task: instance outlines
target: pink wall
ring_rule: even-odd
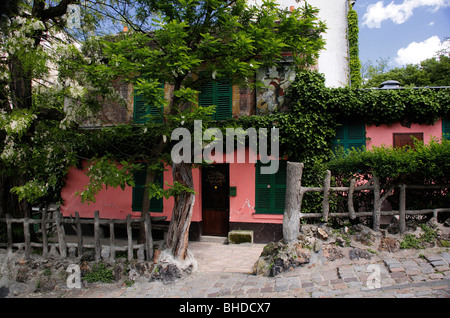
[[[424,142],[428,143],[432,137],[436,137],[440,139],[442,135],[442,122],[440,118],[438,122],[433,125],[429,125],[411,124],[411,127],[409,128],[403,126],[399,123],[388,125],[383,125],[377,126],[373,125],[369,126],[366,125],[366,137],[370,138],[366,142],[367,149],[370,149],[374,146],[379,146],[383,145],[388,146],[393,145],[393,133],[423,133],[424,137]]]
[[[239,151],[235,151],[235,163],[230,163],[230,186],[236,186],[236,197],[230,197],[230,222],[255,223],[282,223],[283,215],[269,214],[256,214],[255,211],[255,163],[248,163],[249,159],[248,148],[244,150],[246,155],[245,159],[246,163],[237,163]]]
[[[132,201],[132,187],[126,187],[125,189],[108,187],[97,194],[95,203],[82,203],[80,197],[76,195],[76,191],[80,192],[88,184],[89,178],[84,175],[84,171],[72,167],[67,176],[67,180],[61,194],[64,201],[61,210],[64,216],[74,216],[76,210],[83,218],[93,218],[94,211],[98,210],[100,213],[100,218],[105,218],[124,219],[129,212],[135,218],[140,217],[140,212],[135,212],[131,211]],[[230,222],[267,223],[282,223],[282,215],[255,214],[255,163],[230,163],[230,186],[237,186],[237,195],[234,197],[230,197]],[[200,222],[202,219],[201,172],[198,167],[193,170],[194,189],[196,193],[192,222]],[[150,214],[153,216],[166,216],[168,222],[171,218],[174,201],[172,197],[168,199],[164,199],[163,207],[163,212],[154,212]],[[166,166],[167,171],[164,172],[164,180],[171,184],[173,183],[172,171],[170,166]],[[246,161],[248,161],[248,150],[246,150]],[[237,156],[234,161],[237,162]]]
[[[84,174],[84,170],[80,170],[73,167],[69,170],[65,186],[60,193],[64,201],[61,207],[61,210],[64,216],[74,216],[77,211],[82,218],[93,218],[94,211],[98,210],[101,218],[125,219],[127,214],[131,214],[134,218],[140,217],[140,212],[133,212],[131,208],[132,206],[132,187],[125,187],[124,191],[120,187],[116,188],[109,187],[99,192],[96,196],[96,202],[86,203],[82,203],[80,197],[76,195],[76,192],[81,192],[88,183],[90,179]],[[197,193],[193,214],[192,221],[201,221],[201,204],[200,183],[200,172],[198,168],[193,169],[194,188]],[[154,212],[150,214],[153,216],[166,216],[168,221],[171,219],[172,211],[174,203],[174,199],[172,197],[168,199],[164,199],[163,207],[163,212]],[[167,171],[164,172],[164,180],[173,185],[173,180],[172,171],[170,166],[166,166]],[[84,163],[83,168],[85,169],[87,165]],[[163,188],[168,188],[165,184]]]

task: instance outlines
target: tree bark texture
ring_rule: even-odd
[[[287,243],[295,242],[299,234],[300,223],[301,199],[302,194],[300,193],[303,168],[303,163],[288,162],[286,174],[287,175],[286,182],[285,211],[283,218],[283,236]]]
[[[193,211],[193,207],[195,200],[195,194],[184,191],[175,197],[175,201],[171,220],[165,242],[165,248],[171,251],[172,255],[177,259],[184,260],[186,256],[187,246],[188,248],[189,230]],[[174,182],[176,181],[193,190],[193,180],[191,167],[190,163],[181,162],[180,164],[174,163],[172,165]]]

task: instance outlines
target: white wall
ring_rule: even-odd
[[[318,61],[318,68],[320,72],[325,74],[326,86],[331,87],[341,87],[347,85],[349,76],[348,57],[347,26],[347,0],[307,0],[307,3],[319,9],[319,18],[326,23],[328,29],[323,36],[326,42],[325,48],[320,53]],[[298,3],[294,0],[277,0],[281,8],[294,6],[296,8],[304,5],[304,0]],[[262,4],[261,0],[249,0],[249,3]]]

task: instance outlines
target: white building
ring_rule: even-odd
[[[325,48],[320,53],[318,61],[318,70],[325,75],[326,86],[331,87],[341,87],[347,85],[349,81],[348,44],[347,37],[347,22],[348,4],[349,0],[306,0],[307,3],[319,9],[318,18],[327,24],[327,30],[323,37],[326,42]],[[295,0],[277,0],[282,8],[286,7],[288,10],[292,7],[297,8],[304,5],[304,0],[297,1]],[[261,0],[249,0],[250,3],[261,4]]]

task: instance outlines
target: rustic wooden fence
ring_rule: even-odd
[[[33,248],[42,248],[42,254],[44,258],[49,258],[49,249],[52,245],[58,249],[61,257],[65,258],[69,248],[75,248],[79,257],[83,254],[83,249],[93,249],[95,253],[95,261],[99,262],[102,257],[102,249],[105,248],[109,249],[109,260],[115,260],[116,252],[127,251],[127,258],[130,262],[134,257],[134,250],[143,251],[145,258],[149,261],[153,260],[153,247],[152,228],[150,215],[146,214],[144,222],[145,236],[145,242],[141,244],[134,244],[132,232],[133,225],[140,225],[141,219],[132,219],[130,213],[124,220],[114,219],[100,219],[99,215],[99,211],[94,211],[94,219],[80,219],[78,212],[75,212],[75,217],[64,218],[59,210],[49,214],[46,209],[41,209],[41,219],[19,218],[13,218],[8,214],[1,221],[6,222],[7,243],[0,243],[0,247],[6,247],[7,252],[11,252],[15,248],[24,250],[24,256],[28,260]],[[127,245],[117,245],[114,228],[118,225],[126,225],[127,239]],[[94,243],[87,244],[83,242],[82,224],[88,224],[93,225],[94,231],[93,239]],[[16,243],[13,242],[13,223],[23,223],[24,242]],[[42,242],[31,242],[30,225],[34,224],[40,225],[42,236]],[[67,242],[67,236],[64,228],[64,224],[70,224],[74,227],[77,239],[77,243],[71,243]],[[109,245],[102,245],[100,225],[109,226]],[[56,228],[57,242],[53,243],[49,242],[48,231],[49,226]],[[137,253],[138,259],[143,260],[142,253]]]
[[[356,179],[351,179],[349,187],[331,187],[331,173],[327,169],[323,187],[301,187],[301,181],[304,165],[301,163],[288,162],[286,198],[286,220],[282,223],[288,227],[290,223],[294,223],[293,226],[298,226],[295,224],[298,217],[298,224],[302,218],[322,218],[326,223],[330,217],[337,217],[354,219],[358,217],[362,217],[373,216],[373,228],[376,232],[380,230],[380,219],[382,215],[399,215],[399,224],[400,232],[404,233],[406,229],[406,215],[417,215],[433,213],[435,218],[439,212],[450,212],[450,207],[446,208],[431,209],[411,210],[406,210],[406,189],[441,189],[450,188],[450,184],[444,185],[407,185],[403,184],[392,187],[383,193],[381,191],[379,178],[375,176],[363,185],[357,186]],[[304,194],[308,192],[319,192],[323,193],[322,206],[322,213],[301,213],[301,206]],[[373,191],[373,211],[356,212],[354,205],[354,193],[357,191]],[[347,202],[348,212],[330,213],[330,194],[333,192],[342,192],[347,193]],[[399,188],[399,210],[393,211],[381,211],[382,204],[388,197],[394,193],[395,188]]]

